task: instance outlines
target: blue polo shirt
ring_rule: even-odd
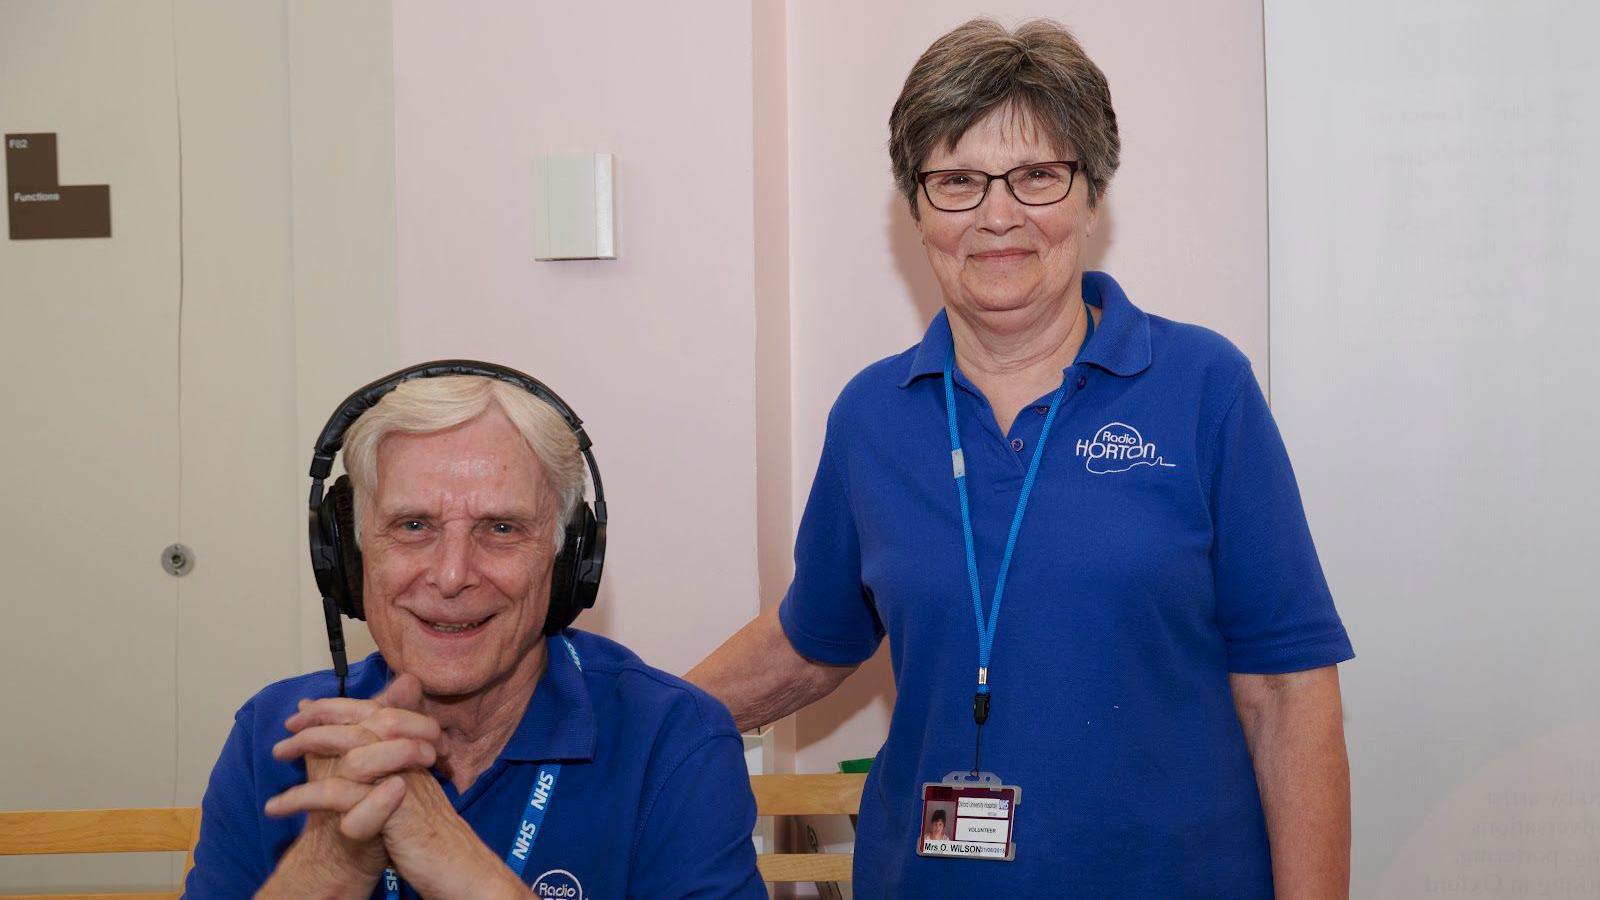
[[[994,704],[982,737],[982,768],[1023,789],[1014,824],[1015,863],[918,857],[922,785],[973,765],[977,640],[941,377],[952,341],[945,313],[937,314],[920,345],[866,368],[845,387],[830,414],[822,456],[796,541],[796,575],[779,613],[786,635],[803,656],[829,664],[859,664],[888,636],[898,694],[888,736],[866,781],[856,846],[856,896],[1161,897],[1271,898],[1272,884],[1267,839],[1254,773],[1231,697],[1229,673],[1283,673],[1331,665],[1354,656],[1318,562],[1284,446],[1245,356],[1214,332],[1143,313],[1104,273],[1086,273],[1082,293],[1104,316],[1076,364],[1064,369],[1065,399],[1053,425],[1014,553],[988,675]],[[1050,398],[1026,406],[1003,435],[983,394],[957,370],[955,389],[981,588],[987,611],[1017,501]]]
[[[570,628],[564,632],[582,659],[581,672],[557,640],[549,645],[549,662],[520,724],[495,762],[464,794],[441,777],[446,796],[484,842],[503,858],[511,846],[541,762],[562,761],[559,779],[523,875],[537,896],[581,898],[767,897],[755,865],[752,838],[755,810],[740,738],[726,709],[699,689],[647,665],[620,644]],[[301,699],[335,696],[337,683],[328,671],[271,684],[242,707],[213,773],[203,801],[201,834],[185,895],[193,898],[250,897],[304,827],[305,817],[270,819],[261,812],[266,799],[304,780],[304,764],[274,761],[270,748],[288,734],[283,724]],[[377,653],[350,667],[348,691],[351,697],[373,697],[387,684],[391,672]]]

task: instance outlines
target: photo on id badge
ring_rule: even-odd
[[[954,774],[943,782],[924,783],[920,839],[917,853],[922,856],[1009,861],[1015,859],[1015,844],[1012,838],[1016,809],[1020,801],[1019,787],[999,784],[999,779],[991,775],[976,782],[965,776],[957,781]]]

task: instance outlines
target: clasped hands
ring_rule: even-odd
[[[430,768],[447,752],[443,731],[433,718],[421,712],[421,683],[414,675],[402,674],[374,699],[328,698],[301,702],[299,710],[284,723],[292,735],[273,747],[273,756],[281,762],[304,758],[308,780],[267,800],[264,812],[273,817],[308,814],[306,829],[284,857],[259,897],[293,893],[302,900],[314,885],[315,896],[367,897],[387,866],[392,865],[404,880],[427,897],[529,896],[526,888],[456,812]]]

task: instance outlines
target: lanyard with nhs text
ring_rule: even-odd
[[[504,862],[519,878],[523,876],[527,861],[549,808],[553,803],[553,794],[562,766],[558,763],[547,763],[540,766],[521,820]],[[383,882],[387,900],[400,900],[400,879],[395,870],[391,867],[384,870]],[[581,672],[582,668],[581,657],[568,639],[563,635],[560,640],[569,656]]]
[[[1015,508],[988,615],[984,615],[975,550],[963,452],[961,447],[954,393],[954,369],[955,351],[953,338],[944,369],[944,386],[954,474],[961,512],[968,576],[979,640],[977,681],[973,712],[981,746],[981,729],[988,717],[990,706],[988,670],[1008,572],[1028,501],[1036,479],[1048,436],[1067,389],[1066,378],[1051,397],[1047,413]],[[1086,331],[1078,352],[1079,359],[1095,330],[1094,319],[1086,304],[1083,312],[1087,319]],[[979,753],[975,749],[974,774],[981,771]]]

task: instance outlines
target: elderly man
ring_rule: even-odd
[[[351,568],[345,612],[366,617],[379,651],[342,672],[306,675],[268,686],[241,708],[205,795],[201,834],[186,896],[339,897],[764,897],[750,838],[755,816],[738,734],[726,709],[698,689],[648,666],[613,642],[547,621],[553,601],[571,582],[572,523],[584,520],[579,420],[553,395],[524,375],[482,364],[448,363],[413,368],[357,392],[330,422],[335,449],[343,439],[348,485],[354,546],[336,548]]]

